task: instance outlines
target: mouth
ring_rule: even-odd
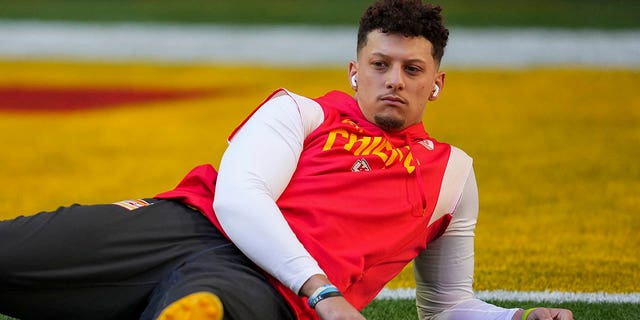
[[[401,106],[406,104],[406,100],[399,96],[395,95],[384,95],[379,98],[379,100],[383,102],[387,105],[396,106]]]

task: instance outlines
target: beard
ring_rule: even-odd
[[[399,118],[390,116],[388,115],[375,115],[374,118],[375,124],[379,126],[381,128],[386,131],[394,131],[399,130],[403,128],[405,123],[404,119]]]

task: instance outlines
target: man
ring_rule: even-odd
[[[193,169],[175,189],[150,199],[128,200],[109,205],[69,207],[0,223],[0,312],[26,319],[36,318],[133,319],[222,319],[260,319],[364,319],[359,312],[410,260],[415,262],[418,313],[421,319],[573,319],[569,310],[538,308],[528,310],[499,308],[474,298],[472,288],[473,266],[473,236],[477,212],[477,191],[470,158],[459,149],[437,141],[427,135],[421,123],[426,102],[436,100],[445,83],[445,74],[438,69],[448,37],[438,8],[409,0],[383,0],[369,7],[360,21],[357,60],[349,64],[349,78],[356,97],[335,91],[313,100],[282,90],[275,91],[232,135],[218,174],[208,164]]]

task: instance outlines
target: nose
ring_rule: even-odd
[[[386,88],[389,89],[395,90],[395,91],[403,89],[405,85],[404,80],[404,76],[402,72],[402,68],[398,66],[394,66],[394,67],[389,69],[386,76],[385,83]]]

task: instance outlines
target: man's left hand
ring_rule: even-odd
[[[574,320],[573,315],[571,311],[566,309],[540,307],[535,309],[527,315],[526,320]],[[523,315],[524,311],[519,311],[514,315],[513,320],[521,320]]]

